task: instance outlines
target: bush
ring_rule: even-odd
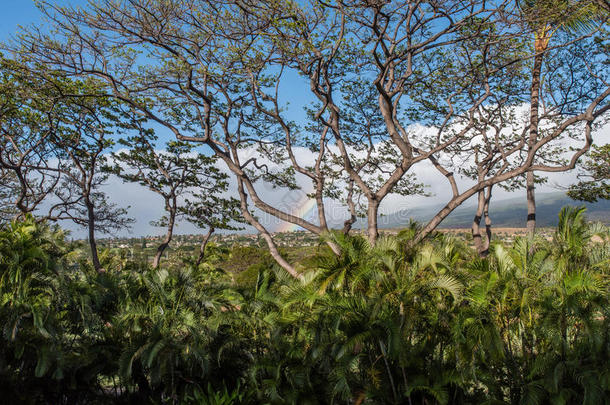
[[[106,273],[97,273],[75,253],[76,246],[66,244],[63,232],[29,218],[9,225],[0,232],[0,320],[3,329],[0,345],[0,394],[9,401],[23,403],[112,403],[213,404],[234,403],[309,404],[337,402],[383,404],[422,403],[604,403],[610,401],[610,234],[607,227],[586,223],[583,209],[563,209],[552,241],[517,238],[510,247],[494,240],[488,258],[481,259],[459,239],[439,233],[413,247],[408,230],[395,237],[383,237],[372,247],[362,236],[327,235],[343,251],[339,257],[324,247],[303,262],[303,280],[293,280],[273,264],[268,254],[257,248],[235,248],[209,256],[210,263],[158,269],[105,252],[101,256]],[[235,271],[234,280],[217,266]]]

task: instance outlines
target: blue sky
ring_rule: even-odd
[[[44,26],[45,24],[43,13],[37,7],[34,0],[0,0],[0,42],[10,41],[11,37],[18,32],[20,26],[25,27],[32,25],[37,26]],[[305,114],[300,107],[312,103],[314,99],[307,90],[307,84],[293,72],[289,72],[286,77],[282,82],[282,90],[279,94],[285,94],[290,95],[291,100],[281,100],[284,102],[290,102],[292,115],[290,118],[297,121],[305,119]],[[161,142],[173,139],[173,135],[165,128],[153,123],[148,124],[155,130]],[[78,6],[87,4],[87,0],[49,0],[50,3],[57,4]],[[286,92],[286,86],[292,86],[294,84],[296,88]]]
[[[3,40],[7,40],[10,36],[12,34],[16,32],[19,25],[39,24],[41,20],[41,14],[37,9],[32,0],[2,0],[2,4],[0,16],[0,38]]]
[[[117,179],[111,179],[105,190],[108,194],[110,200],[122,206],[131,205],[130,214],[137,220],[132,234],[141,235],[161,233],[162,229],[152,227],[149,221],[157,219],[162,213],[162,201],[155,195],[137,186],[124,184]],[[17,32],[19,26],[40,25],[44,23],[42,13],[36,8],[34,0],[0,0],[0,42],[9,40],[11,36]],[[290,96],[292,119],[299,121],[303,119],[302,106],[311,103],[312,98],[303,82],[297,75],[292,75],[281,87],[287,86],[291,89],[283,89],[282,93]],[[448,192],[444,179],[437,179],[433,176],[435,172],[429,168],[417,173],[420,179],[431,185],[430,191],[437,195],[429,199],[439,203]],[[277,202],[281,202],[286,193],[275,189],[268,189],[262,188],[260,192],[262,197],[272,205]],[[388,213],[411,206],[405,198],[388,198],[385,204]],[[570,184],[574,179],[574,173],[562,173],[558,175],[550,175],[551,183]],[[610,126],[607,126],[597,134],[597,143],[604,143],[610,141]],[[62,4],[81,5],[86,4],[87,0],[67,0],[49,1],[55,4]],[[183,223],[177,230],[178,233],[194,233],[198,230]],[[167,130],[155,127],[161,140],[166,140],[172,136]],[[74,231],[73,236],[78,237],[84,236],[83,232],[70,224],[61,224]],[[551,185],[539,187],[541,192],[556,191]],[[506,198],[508,195],[498,190],[498,199]]]

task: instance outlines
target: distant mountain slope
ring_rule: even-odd
[[[559,212],[563,206],[570,205],[576,206],[585,205],[587,209],[587,217],[591,220],[610,223],[610,201],[603,200],[596,203],[585,203],[572,200],[563,193],[544,193],[536,195],[537,205],[537,225],[543,227],[556,226]],[[492,200],[490,204],[490,216],[495,227],[525,227],[527,210],[525,196],[496,201]],[[444,206],[440,204],[426,207],[417,207],[411,210],[402,210],[379,218],[380,228],[395,228],[404,226],[411,219],[420,222],[427,222]],[[476,208],[475,203],[467,203],[453,212],[441,223],[440,227],[455,228],[470,227]]]

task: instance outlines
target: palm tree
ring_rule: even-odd
[[[142,401],[157,400],[164,397],[175,398],[198,392],[204,392],[208,382],[218,386],[225,383],[232,388],[247,365],[243,360],[246,356],[242,349],[247,346],[239,343],[240,335],[232,333],[231,313],[235,308],[237,295],[221,282],[211,285],[205,280],[205,276],[194,272],[197,268],[188,268],[180,270],[148,272],[140,276],[141,289],[134,290],[121,307],[113,322],[116,334],[123,337],[123,348],[120,361],[120,373],[126,381],[132,381],[137,385]]]
[[[584,208],[564,207],[559,216],[559,224],[551,247],[553,271],[549,272],[549,277],[539,303],[539,326],[544,333],[539,341],[540,353],[532,369],[533,383],[545,389],[547,397],[552,401],[582,402],[591,404],[608,402],[610,394],[608,384],[604,379],[610,369],[603,358],[608,356],[608,323],[609,284],[607,278],[600,269],[609,265],[598,259],[608,256],[607,236],[604,243],[594,243],[591,238],[596,234],[608,235],[608,228],[587,223],[584,214]]]
[[[493,245],[489,257],[472,261],[468,266],[473,277],[469,282],[465,295],[467,304],[461,307],[454,332],[454,338],[463,367],[473,375],[473,383],[486,385],[491,400],[513,403],[537,403],[570,402],[604,403],[609,393],[608,386],[603,382],[608,369],[606,363],[608,338],[608,281],[601,268],[608,268],[607,228],[590,225],[584,220],[584,209],[564,208],[560,215],[560,222],[552,243],[524,238],[517,239],[512,247],[508,249],[497,243]],[[591,238],[593,234],[602,235],[603,243],[594,243]]]
[[[538,139],[539,127],[539,113],[540,95],[542,83],[542,70],[545,56],[553,36],[558,30],[573,31],[589,30],[593,27],[595,18],[606,12],[595,1],[555,0],[521,0],[519,4],[524,21],[534,32],[534,39],[533,43],[534,53],[530,93],[530,116],[528,145],[529,153]],[[528,171],[526,175],[526,191],[528,211],[527,218],[528,235],[533,236],[536,224],[535,177],[533,171]]]
[[[326,236],[340,247],[342,253],[339,257],[329,252],[321,253],[301,282],[296,282],[284,290],[282,316],[278,323],[291,333],[293,353],[298,353],[299,367],[283,358],[282,364],[296,375],[307,376],[305,382],[322,378],[325,397],[362,403],[366,399],[381,403],[417,403],[424,400],[445,403],[452,397],[461,398],[460,382],[453,370],[456,365],[452,362],[449,327],[454,305],[460,300],[462,285],[455,268],[464,259],[462,247],[453,239],[438,237],[422,247],[413,248],[407,235],[400,238],[383,236],[373,246],[362,236],[348,236],[338,233]],[[302,364],[308,364],[307,370],[302,370]]]
[[[100,392],[98,378],[99,364],[94,350],[99,323],[90,303],[93,295],[78,267],[72,262],[63,231],[39,222],[27,215],[23,220],[12,222],[0,230],[0,323],[2,327],[0,338],[0,391],[7,402],[17,402],[78,403],[90,401]]]

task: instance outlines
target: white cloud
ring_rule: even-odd
[[[111,176],[104,188],[111,202],[123,207],[131,206],[129,213],[136,221],[131,232],[132,236],[149,235],[161,235],[165,229],[152,226],[150,222],[163,216],[163,202],[160,196],[137,184],[126,184],[115,176]],[[451,194],[450,186],[447,181],[427,160],[412,168],[418,180],[428,185],[427,191],[434,195],[430,197],[413,196],[407,197],[391,195],[386,198],[380,208],[380,213],[388,214],[405,209],[411,209],[421,205],[434,205],[447,202]],[[304,194],[312,190],[311,181],[302,175],[297,175],[297,182],[302,190],[292,191],[273,187],[263,182],[258,182],[255,187],[261,198],[272,206],[279,206],[294,214],[307,201]],[[538,187],[538,192],[552,192],[576,182],[576,170],[569,172],[548,174],[549,182]],[[340,224],[347,216],[347,210],[337,202],[329,201],[326,207],[329,223]],[[305,166],[313,164],[315,157],[310,151],[304,148],[295,148],[294,152],[299,163]],[[594,134],[595,143],[602,144],[610,142],[610,124],[606,126]],[[255,211],[263,223],[273,231],[280,225],[280,221],[259,211]],[[191,224],[182,222],[177,225],[176,234],[199,233],[203,232]],[[496,187],[494,199],[499,200],[526,194],[522,190],[510,193]],[[85,237],[85,230],[65,221],[62,225],[71,230],[74,238]],[[458,181],[461,191],[474,183],[461,177]],[[245,159],[253,154],[251,150],[243,150],[240,158]],[[231,176],[230,189],[235,189],[235,179]],[[119,232],[119,236],[129,236],[128,231]],[[317,221],[312,212],[307,219]],[[247,227],[246,232],[254,232],[251,227]],[[576,146],[580,144],[575,141],[570,140]],[[220,167],[224,167],[224,163],[219,163]],[[270,167],[277,167],[271,163]]]

